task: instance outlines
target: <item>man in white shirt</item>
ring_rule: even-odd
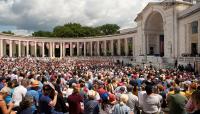
[[[20,102],[22,101],[23,97],[25,97],[27,91],[26,87],[28,86],[28,80],[26,79],[22,79],[21,84],[22,85],[20,85],[14,89],[13,96],[12,96],[14,103],[14,107],[18,107]]]
[[[130,107],[131,111],[135,114],[137,114],[137,109],[139,105],[138,98],[137,96],[132,93],[133,91],[133,86],[129,85],[127,88],[128,94],[127,92],[128,97],[127,106]]]

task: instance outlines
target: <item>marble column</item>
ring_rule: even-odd
[[[50,55],[51,59],[53,56],[53,49],[52,42],[49,42],[49,45]]]
[[[37,42],[35,42],[35,57],[37,57]]]
[[[111,40],[110,39],[111,47],[111,56],[115,55],[114,54],[114,47],[113,42],[115,41]]]
[[[104,42],[104,56],[107,56],[107,51],[106,40]]]
[[[79,49],[80,49],[79,42],[77,42],[77,56],[81,55],[80,54]]]
[[[53,55],[51,56],[55,57],[55,42],[52,42],[53,48],[52,49],[52,53]]]
[[[200,18],[198,21],[198,54],[200,54]]]
[[[10,40],[9,47],[9,55],[11,58],[13,54],[12,53],[12,48],[13,50],[12,45],[13,42],[14,41]]]
[[[135,39],[136,38],[132,37],[132,55],[135,56]]]
[[[124,47],[125,51],[124,49],[125,55],[126,56],[128,56],[128,44],[127,40],[129,39],[125,38],[124,41]]]
[[[86,49],[87,45],[86,47],[86,42],[84,42],[84,56],[86,56]]]
[[[65,48],[65,42],[62,43],[63,47],[62,49],[63,53],[63,57],[65,57],[65,51],[66,53]]]
[[[97,56],[100,56],[100,46],[98,45],[100,45],[98,40],[97,42]]]
[[[70,56],[73,56],[73,44],[74,43],[70,42]]]
[[[18,41],[18,56],[21,57],[21,41]]]
[[[44,45],[45,47],[45,42],[42,42],[42,57],[45,57],[45,48]]]
[[[93,42],[91,40],[90,45],[90,56],[93,56],[93,44],[92,46]]]
[[[25,56],[29,57],[29,41],[27,41],[26,48],[26,53],[27,55]]]
[[[1,52],[0,53],[0,57],[3,57],[3,39],[0,39],[0,46]]]
[[[117,52],[118,56],[121,56],[121,39],[118,39],[117,42],[117,49],[118,47]]]
[[[63,51],[62,48],[63,50],[62,46],[62,42],[60,42],[60,57],[63,57]]]

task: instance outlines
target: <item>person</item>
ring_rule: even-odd
[[[160,110],[162,98],[163,97],[157,94],[153,93],[153,85],[149,84],[148,86],[147,84],[145,88],[146,92],[143,96],[143,100],[142,103],[143,101],[142,110],[142,114],[158,114]]]
[[[114,109],[112,113],[113,114],[131,114],[131,110],[126,104],[128,100],[128,96],[126,94],[122,94],[120,97],[120,102],[118,104],[114,105]]]
[[[57,84],[55,84],[55,89],[58,93],[57,98],[57,102],[55,106],[55,109],[56,111],[66,113],[68,109],[68,108],[65,103],[65,101],[63,97],[63,94],[60,88],[62,88]],[[58,81],[58,80],[57,79],[57,81]]]
[[[84,108],[85,106],[84,110],[84,114],[100,114],[100,110],[98,101],[95,100],[96,92],[93,90],[89,90],[88,93],[88,99],[84,101]]]
[[[48,84],[47,84],[43,86],[43,93],[39,100],[39,108],[40,114],[64,114],[61,112],[54,111],[56,110],[54,108],[57,102],[57,95],[58,93],[53,89],[55,88],[53,88]]]
[[[0,114],[15,114],[14,110],[13,112],[12,109],[14,107],[14,103],[12,102],[10,102],[7,106],[6,103],[4,100],[6,97],[7,96],[9,95],[10,91],[11,90],[7,87],[5,87],[1,89],[0,94]],[[7,107],[8,105],[8,109]]]
[[[0,76],[0,90],[5,86],[6,78],[2,76],[1,78]]]
[[[33,102],[32,105],[32,111],[34,114],[37,113],[37,109],[39,98],[39,94],[38,90],[39,86],[39,81],[35,80],[34,79],[31,83],[31,87],[30,88],[27,92],[26,94],[33,97],[34,104]]]
[[[8,104],[11,100],[12,102],[12,98],[15,87],[19,86],[18,85],[18,83],[16,79],[13,80],[8,82],[8,86],[10,89],[11,90],[9,95],[5,98],[6,104]]]
[[[69,105],[69,114],[82,114],[83,113],[83,109],[81,107],[81,103],[83,102],[83,98],[81,97],[80,92],[79,94],[80,89],[77,84],[74,84],[73,87],[73,93],[72,94],[68,96],[67,101]]]
[[[17,113],[18,114],[33,114],[34,113],[32,107],[34,103],[34,100],[32,96],[28,95],[26,95],[22,100],[20,103]]]
[[[187,114],[185,108],[186,102],[187,104],[187,98],[184,96],[180,94],[180,86],[179,88],[178,86],[174,88],[174,92],[175,94],[168,96],[167,100],[169,107],[169,114],[174,114],[175,111],[176,113],[177,114]]]
[[[130,107],[131,111],[135,113],[133,114],[137,114],[137,108],[139,104],[138,99],[138,97],[131,92],[133,92],[133,88],[130,84],[127,88],[128,93],[127,93],[129,101],[128,99],[127,104],[127,106]]]
[[[21,85],[17,86],[14,90],[13,95],[12,99],[13,97],[13,101],[15,101],[14,107],[15,109],[13,110],[18,110],[19,105],[23,98],[26,94],[27,90],[26,88],[28,85],[28,80],[26,79],[22,79],[21,81]]]
[[[191,96],[192,102],[194,104],[195,108],[195,111],[191,114],[200,114],[200,90],[197,90],[193,92]]]

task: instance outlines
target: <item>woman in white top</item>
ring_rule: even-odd
[[[146,92],[143,96],[143,101],[142,110],[142,114],[159,114],[161,105],[162,98],[163,97],[157,94],[154,94],[153,91],[153,86],[151,85],[147,85],[145,88]]]

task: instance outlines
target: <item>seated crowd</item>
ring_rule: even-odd
[[[180,70],[176,68],[172,69],[155,69],[152,65],[144,67],[137,65],[136,66],[116,64],[112,60],[106,59],[78,59],[67,58],[63,59],[55,59],[21,58],[0,58],[0,114],[69,114],[145,114],[200,114],[200,86],[199,75],[193,72],[185,71],[184,69]]]

